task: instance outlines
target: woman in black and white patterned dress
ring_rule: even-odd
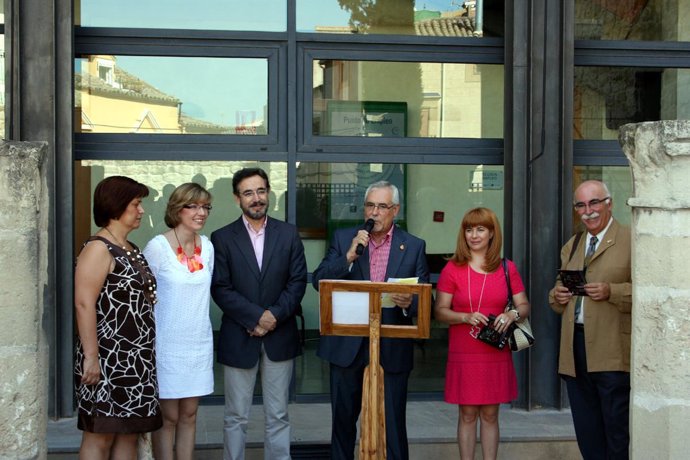
[[[75,306],[78,334],[75,368],[75,383],[78,405],[78,428],[83,430],[80,458],[136,458],[137,438],[139,433],[154,431],[163,424],[159,405],[155,361],[155,324],[153,310],[156,299],[156,281],[139,249],[126,239],[129,232],[139,227],[144,212],[140,201],[149,194],[146,186],[124,176],[112,176],[101,181],[95,189],[93,209],[95,223],[102,228],[86,242],[78,258],[75,273]]]

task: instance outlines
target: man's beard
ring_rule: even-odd
[[[243,213],[248,217],[255,220],[259,220],[266,216],[267,211],[268,207],[268,200],[262,201],[264,200],[258,200],[253,202],[247,207],[241,206]],[[260,209],[252,209],[253,207],[261,204],[264,207]]]

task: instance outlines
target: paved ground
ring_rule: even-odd
[[[570,411],[544,410],[525,411],[512,409],[506,406],[501,408],[500,416],[501,444],[513,442],[520,443],[547,442],[572,444],[575,438]],[[437,401],[408,402],[408,418],[407,422],[410,444],[454,444],[456,439],[457,407]],[[326,404],[306,404],[291,404],[289,409],[292,427],[293,444],[328,444],[330,437],[330,406]],[[197,437],[197,445],[199,449],[217,449],[222,447],[223,406],[201,406],[199,410]],[[76,420],[72,418],[48,422],[48,449],[51,454],[72,453],[78,450],[81,434],[76,427]],[[263,437],[263,419],[262,406],[256,404],[252,409],[248,437],[248,447],[258,447],[262,445]]]

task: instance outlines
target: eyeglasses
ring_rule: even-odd
[[[367,211],[374,211],[372,210],[377,209],[382,212],[386,212],[398,205],[394,204],[376,203],[370,202],[366,202],[365,201],[364,206]]]
[[[212,206],[208,204],[204,205],[192,204],[186,204],[188,205],[183,205],[183,208],[191,210],[194,212],[197,212],[203,209],[208,213],[212,210]]]
[[[610,196],[602,199],[593,199],[586,203],[582,202],[578,202],[574,204],[574,209],[579,212],[585,210],[586,206],[593,209],[597,209],[601,207],[606,201],[610,199]]]
[[[242,196],[246,198],[251,198],[255,194],[261,197],[265,196],[268,192],[268,188],[259,188],[255,190],[246,190],[242,192],[238,193]]]

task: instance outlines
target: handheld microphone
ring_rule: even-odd
[[[369,233],[370,233],[373,228],[376,222],[372,219],[368,219],[365,223],[363,229]],[[364,249],[364,245],[360,243],[359,243],[356,248],[356,253],[358,256],[363,254]]]

